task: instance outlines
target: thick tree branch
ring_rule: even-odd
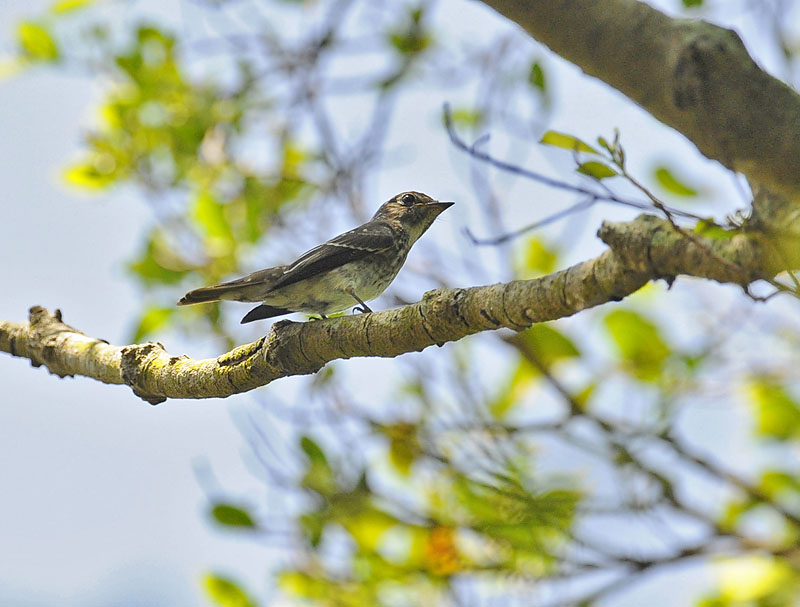
[[[84,375],[109,384],[128,384],[138,396],[156,405],[168,398],[198,398],[223,397],[257,388],[279,378],[315,372],[332,360],[356,357],[391,357],[456,340],[483,331],[504,328],[521,330],[533,324],[569,316],[587,308],[623,298],[653,279],[690,275],[743,285],[771,274],[759,264],[765,258],[757,241],[740,234],[727,239],[705,240],[675,230],[667,221],[644,215],[629,223],[604,223],[598,234],[611,248],[598,257],[541,278],[465,289],[428,291],[419,303],[382,312],[303,323],[284,321],[275,323],[267,336],[213,359],[194,360],[184,356],[170,356],[160,344],[150,343],[120,347],[87,336],[62,322],[60,313],[51,314],[41,307],[31,308],[30,323],[0,322],[0,351],[30,359],[34,366],[43,365],[58,376]]]
[[[704,155],[746,175],[753,185],[768,188],[796,202],[800,199],[800,96],[788,86],[765,72],[753,61],[736,33],[702,21],[673,19],[645,4],[634,0],[483,0],[487,4],[517,23],[556,53],[625,94],[658,119],[681,132],[693,142]]]

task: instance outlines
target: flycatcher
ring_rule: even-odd
[[[437,201],[422,193],[410,191],[398,194],[381,206],[371,220],[308,251],[291,264],[258,271],[244,277],[217,285],[189,291],[177,304],[185,305],[222,300],[262,303],[245,315],[241,324],[296,312],[325,316],[359,304],[361,312],[372,312],[365,302],[376,298],[389,286],[403,265],[412,246],[432,224],[436,217],[455,203]]]

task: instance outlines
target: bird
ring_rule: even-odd
[[[428,229],[439,215],[455,203],[436,200],[421,192],[407,191],[396,195],[380,206],[372,218],[360,226],[339,235],[304,253],[290,264],[264,269],[234,280],[189,291],[178,302],[179,306],[224,300],[261,303],[242,318],[242,324],[298,312],[318,315],[324,319],[329,315],[353,307],[364,313],[372,312],[366,303],[383,293],[401,269],[412,246]]]

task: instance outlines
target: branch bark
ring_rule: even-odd
[[[706,156],[717,160],[730,169],[744,173],[755,187],[767,188],[798,204],[800,200],[800,96],[787,85],[765,72],[752,60],[737,33],[702,21],[674,19],[641,2],[634,0],[482,0],[516,23],[556,53],[625,94],[655,117],[684,134]]]
[[[504,328],[520,331],[536,323],[570,316],[576,312],[627,296],[650,280],[688,275],[743,285],[769,275],[774,269],[761,266],[764,256],[759,241],[740,234],[724,239],[709,240],[677,231],[666,221],[645,214],[630,223],[604,223],[597,234],[610,248],[598,257],[541,278],[478,287],[427,292],[419,303],[381,312],[304,323],[277,321],[267,336],[213,359],[194,360],[184,356],[170,356],[158,342],[118,347],[90,337],[62,322],[60,311],[53,314],[38,306],[31,308],[29,323],[0,322],[0,351],[29,359],[34,366],[44,366],[59,377],[82,375],[110,384],[126,384],[145,400],[155,405],[169,398],[197,398],[224,397],[256,388],[283,377],[313,373],[332,360],[356,357],[392,357],[457,340],[479,332]]]

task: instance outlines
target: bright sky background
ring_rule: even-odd
[[[209,462],[223,487],[255,502],[263,489],[242,464],[243,442],[230,416],[246,412],[250,398],[173,402],[150,408],[126,389],[82,378],[59,380],[24,360],[2,355],[0,359],[0,492],[0,605],[203,605],[199,581],[203,571],[229,572],[257,595],[267,591],[268,552],[249,540],[214,530],[205,517],[206,494],[193,473],[194,467]],[[78,152],[83,127],[88,123],[99,89],[83,77],[58,75],[43,69],[0,82],[0,175],[3,218],[0,245],[0,319],[23,322],[31,304],[62,309],[65,321],[90,335],[120,344],[131,331],[130,323],[141,295],[124,273],[124,262],[137,247],[152,217],[131,191],[88,199],[61,185],[59,169]],[[558,92],[558,107],[550,127],[592,139],[619,126],[634,168],[645,174],[654,163],[665,158],[717,193],[716,200],[734,199],[732,207],[743,206],[728,176],[713,163],[700,160],[690,144],[609,89],[548,55],[545,64]],[[401,108],[391,137],[417,140],[416,154],[407,164],[382,174],[375,184],[375,205],[397,191],[413,188],[461,202],[437,228],[442,237],[451,238],[476,215],[465,173],[466,159],[452,150],[437,125],[436,114],[446,96],[420,95],[420,102]],[[450,29],[491,29],[487,11],[473,2],[442,2],[438,20]],[[1,0],[0,5],[0,51],[12,48],[14,22],[45,10],[49,3],[41,0]],[[616,209],[602,208],[587,216],[581,245],[567,255],[569,263],[584,259],[603,248],[591,235],[602,217],[630,217]],[[568,159],[532,148],[526,162],[565,176]],[[520,201],[519,224],[544,215],[563,200],[547,191],[547,203]],[[214,355],[214,343],[186,345],[168,334],[162,340],[170,352],[200,356]],[[264,389],[282,395],[292,391],[291,378]],[[671,590],[687,601],[703,584]]]

